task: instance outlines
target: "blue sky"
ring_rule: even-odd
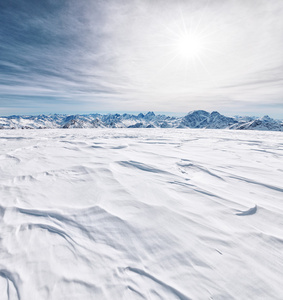
[[[0,2],[0,115],[50,113],[67,113],[147,111],[166,112],[181,114],[195,109],[216,110],[229,115],[267,115],[283,119],[283,1],[247,0],[216,0],[212,1],[180,0],[125,0],[121,1],[95,0],[44,0],[5,0]]]

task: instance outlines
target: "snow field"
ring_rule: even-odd
[[[1,131],[0,140],[0,299],[36,300],[41,299],[237,299],[283,299],[283,134],[278,132],[178,129],[55,129],[51,130],[27,130]]]

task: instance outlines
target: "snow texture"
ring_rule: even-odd
[[[197,128],[220,129],[258,130],[273,131],[283,131],[283,121],[275,120],[267,116],[262,118],[248,117],[227,117],[215,111],[211,113],[201,110],[189,112],[185,117],[173,117],[162,115],[156,115],[152,112],[149,112],[145,115],[141,113],[137,115],[123,114],[124,115],[117,114],[99,115],[101,114],[78,115],[58,115],[20,116],[0,117],[0,129],[36,129],[59,128]]]
[[[18,130],[0,131],[0,300],[79,299],[283,299],[283,135],[279,132],[216,130],[150,129],[135,128],[131,129],[95,129]]]

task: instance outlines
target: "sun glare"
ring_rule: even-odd
[[[176,42],[176,49],[178,54],[187,59],[193,59],[199,57],[203,49],[203,44],[202,39],[198,36],[194,34],[189,34],[191,35],[185,35],[180,37]]]
[[[154,57],[155,58],[153,66],[158,66],[151,77],[150,82],[170,82],[174,81],[185,89],[189,88],[197,87],[204,82],[209,82],[209,84],[214,84],[214,79],[211,73],[210,67],[214,64],[214,57],[220,53],[217,48],[217,37],[215,28],[205,24],[201,21],[205,20],[205,11],[199,13],[197,17],[188,15],[180,10],[179,17],[169,22],[160,23],[160,31],[156,36],[155,44],[154,46],[156,51]]]

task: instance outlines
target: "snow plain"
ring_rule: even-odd
[[[31,300],[46,299],[243,299],[283,299],[283,135],[279,132],[179,129],[56,129],[52,130],[13,130],[0,132],[0,300],[11,299]]]

